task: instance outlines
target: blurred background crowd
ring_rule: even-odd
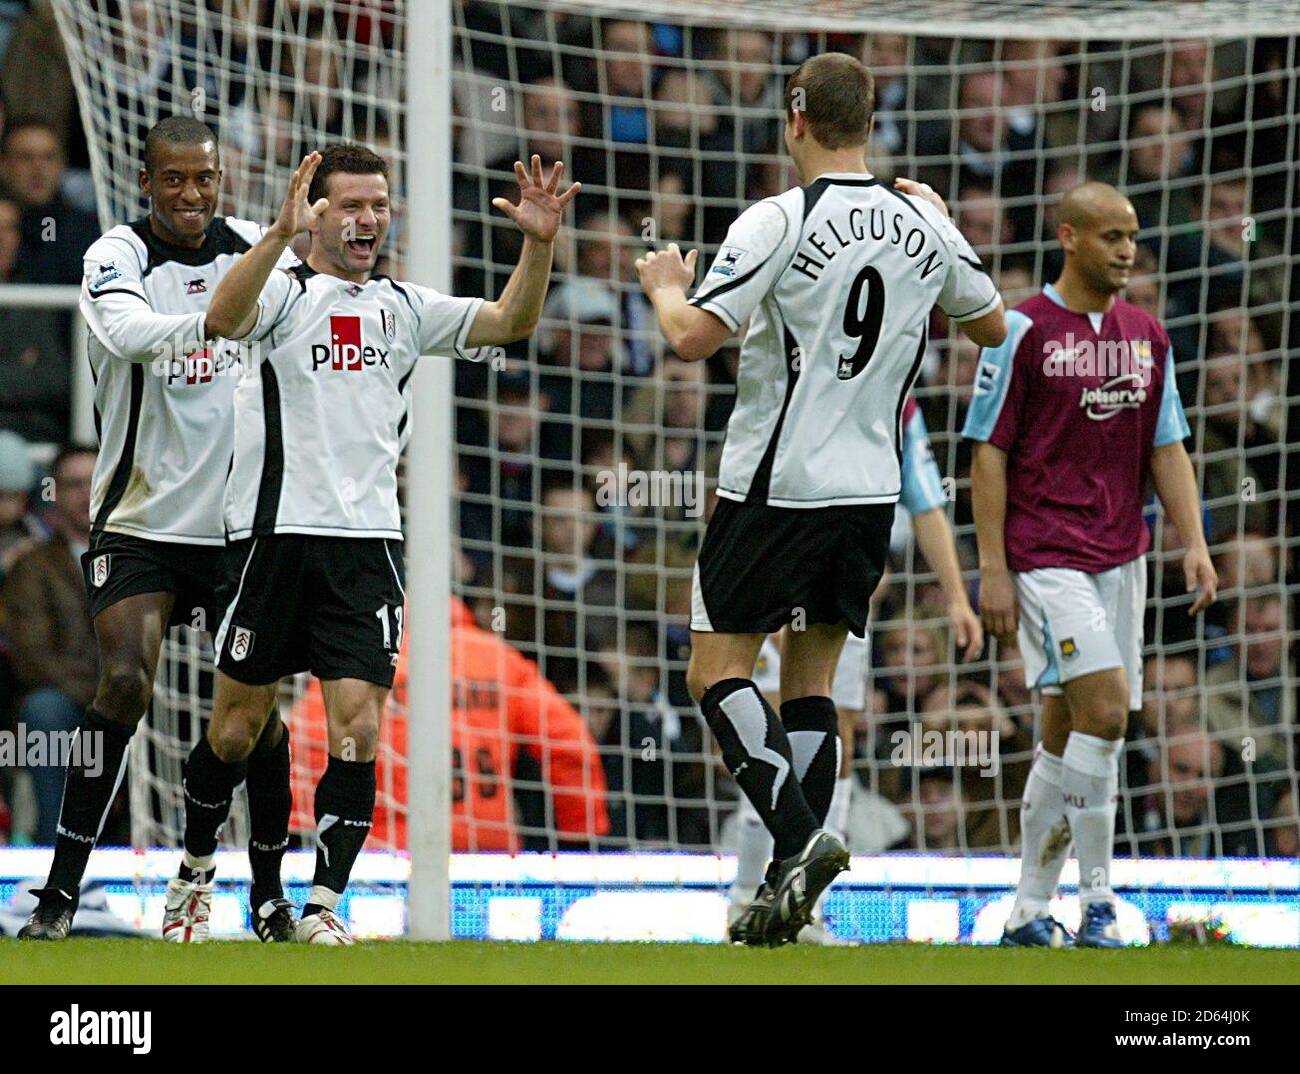
[[[1287,369],[1300,334],[1290,309],[1300,286],[1300,229],[1296,228],[1297,42],[1291,39],[1106,43],[718,29],[558,14],[527,3],[456,2],[452,235],[456,293],[496,295],[516,261],[519,235],[490,201],[514,190],[513,162],[534,152],[583,183],[538,333],[485,363],[456,363],[456,581],[466,628],[487,631],[534,666],[549,695],[540,717],[502,709],[486,769],[467,744],[472,689],[457,694],[458,847],[725,847],[736,793],[685,690],[691,574],[734,392],[737,341],[706,362],[689,363],[665,350],[632,265],[644,249],[674,241],[710,257],[743,207],[797,183],[782,147],[782,80],[806,55],[837,49],[859,56],[876,73],[876,123],[867,163],[879,177],[916,176],[939,191],[1012,308],[1055,277],[1055,211],[1062,193],[1086,178],[1115,183],[1133,199],[1142,229],[1139,266],[1126,297],[1162,318],[1171,335],[1221,590],[1203,625],[1187,618],[1177,533],[1152,517],[1144,708],[1130,719],[1121,807],[1121,854],[1206,857],[1298,853],[1294,520],[1286,509],[1300,482],[1290,443],[1300,417]],[[913,545],[907,512],[898,509],[889,575],[876,594],[866,708],[854,713],[852,849],[1006,852],[1018,845],[1018,806],[1034,742],[1034,706],[1017,651],[990,643],[977,661],[960,663],[948,631],[945,597]],[[9,307],[0,288],[0,567],[3,580],[0,723],[71,727],[94,687],[95,652],[71,555],[86,544],[88,496],[64,495],[88,477],[93,452],[68,448],[72,324],[66,312]],[[99,233],[84,130],[47,3],[0,0],[0,283],[79,284],[83,248]],[[221,120],[229,209],[250,201],[320,136],[365,138],[392,159],[398,196],[394,253],[383,269],[401,277],[402,220],[419,192],[402,189],[401,131],[377,114],[360,117],[352,45],[383,49],[396,31],[382,3],[334,17],[307,0],[246,7],[293,11],[296,48],[257,58],[302,88],[295,98],[238,94]],[[979,350],[953,336],[936,309],[915,398],[924,417],[975,607],[978,585],[963,427]],[[915,727],[985,731],[999,743],[999,772],[891,763],[893,732]],[[0,840],[46,840],[61,778],[54,768],[23,781],[0,769]],[[148,3],[113,2],[160,87],[185,63],[185,47],[157,48]],[[663,490],[708,489],[698,500],[648,503],[632,489],[639,473]],[[405,777],[390,772],[386,807],[400,814]],[[391,740],[390,767],[401,768],[401,743]]]

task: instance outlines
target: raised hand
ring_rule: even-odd
[[[895,180],[895,187],[903,193],[919,197],[935,205],[946,218],[950,215],[945,202],[928,184],[919,183],[910,179],[900,177]]]
[[[313,177],[322,158],[319,152],[313,151],[305,156],[291,178],[288,190],[279,213],[271,228],[287,241],[300,232],[307,229],[328,206],[328,199],[320,198],[313,204],[309,204],[307,199]]]
[[[564,171],[563,162],[554,163],[549,179],[544,180],[540,157],[534,153],[531,159],[531,175],[520,161],[515,161],[515,172],[520,188],[520,201],[516,206],[503,197],[494,198],[492,204],[511,218],[525,235],[539,242],[550,242],[554,240],[562,220],[565,208],[581,189],[581,183],[573,183],[561,194],[557,190]]]
[[[665,250],[649,252],[635,262],[635,267],[644,290],[652,299],[657,291],[666,288],[679,288],[684,291],[690,288],[694,282],[698,250],[690,250],[684,258],[677,244],[672,242]]]

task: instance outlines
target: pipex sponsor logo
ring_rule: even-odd
[[[151,1052],[151,1031],[152,1015],[150,1011],[111,1011],[83,1010],[76,1004],[72,1004],[69,1010],[58,1010],[51,1013],[50,1044],[55,1045],[91,1045],[130,1046],[134,1054],[142,1055]]]

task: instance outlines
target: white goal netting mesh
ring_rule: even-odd
[[[456,293],[497,295],[519,252],[518,235],[490,200],[513,189],[512,161],[529,153],[562,160],[584,189],[562,242],[541,329],[497,362],[456,368],[455,591],[464,603],[453,637],[456,850],[728,850],[737,794],[684,687],[691,572],[734,391],[736,347],[692,365],[666,352],[631,265],[641,251],[673,240],[710,256],[741,209],[796,182],[782,144],[782,80],[802,58],[831,49],[859,55],[876,74],[876,126],[868,163],[880,177],[915,176],[941,192],[1011,307],[1053,279],[1061,261],[1053,233],[1060,195],[1085,177],[1116,183],[1138,208],[1142,251],[1128,298],[1159,314],[1171,334],[1221,596],[1202,624],[1187,619],[1177,535],[1152,504],[1145,704],[1129,726],[1119,816],[1119,854],[1147,857],[1290,856],[1297,850],[1294,495],[1300,470],[1291,450],[1300,398],[1288,365],[1297,343],[1297,12],[1294,4],[802,2],[595,4],[453,2],[454,115],[453,204],[439,209],[452,231]],[[136,177],[145,129],[174,111],[200,114],[221,136],[227,211],[262,221],[272,217],[291,164],[327,139],[364,140],[390,158],[399,212],[386,272],[402,275],[403,220],[421,194],[404,188],[403,66],[421,47],[405,40],[403,0],[57,2],[86,123],[104,225],[141,214]],[[956,660],[943,594],[900,508],[889,575],[876,597],[865,709],[855,713],[850,843],[859,854],[901,849],[956,856],[1015,853],[1019,803],[1035,737],[1035,711],[1017,652],[990,645],[973,664]],[[208,702],[205,644],[198,636],[172,639],[147,730],[132,756],[136,841],[174,846],[179,836],[177,768]],[[936,315],[915,399],[924,418],[969,594],[978,601],[967,448],[959,438],[979,354]],[[295,828],[311,844],[311,790],[326,753],[318,690],[304,678],[283,688],[295,739]],[[997,746],[999,771],[896,764],[893,733],[917,728],[984,732]],[[403,667],[385,735],[373,847],[403,850],[405,838]],[[554,696],[530,679],[477,674],[474,653],[502,668],[514,658],[480,646],[475,630],[530,659]]]

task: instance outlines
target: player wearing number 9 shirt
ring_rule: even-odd
[[[804,62],[787,84],[785,139],[803,185],[749,207],[732,226],[711,268],[689,302],[685,291],[694,281],[695,251],[684,260],[675,246],[638,261],[641,279],[669,344],[687,361],[709,357],[746,322],[733,409],[720,465],[717,505],[700,548],[693,589],[693,649],[687,681],[722,749],[724,761],[774,837],[776,860],[758,897],[771,903],[762,937],[771,944],[789,941],[806,922],[819,893],[849,861],[843,843],[823,829],[837,770],[836,717],[829,684],[847,633],[863,636],[870,597],[881,575],[900,481],[901,422],[906,395],[920,368],[931,310],[936,304],[977,343],[996,346],[1005,336],[1001,298],[970,246],[948,219],[946,206],[927,188],[902,180],[894,190],[870,174],[864,161],[874,96],[871,72],[850,56],[829,53]],[[767,634],[791,626],[783,662],[780,720],[752,683],[755,658]]]

